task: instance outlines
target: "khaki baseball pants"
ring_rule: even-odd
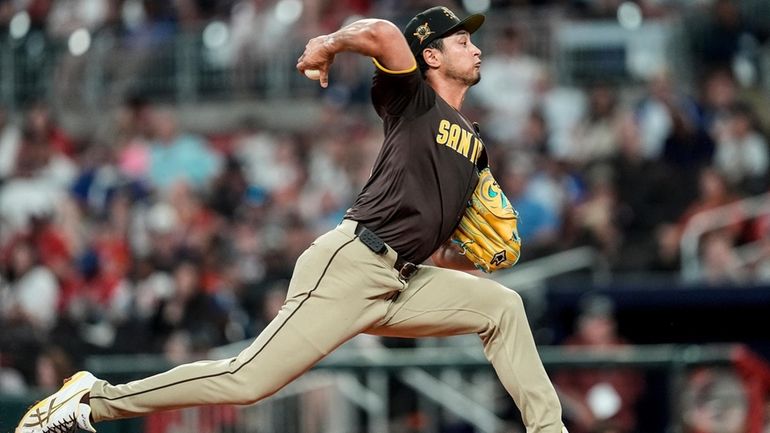
[[[424,266],[407,282],[402,282],[393,266],[397,254],[389,248],[383,256],[375,254],[354,236],[355,222],[345,220],[340,226],[318,238],[298,259],[285,303],[277,316],[248,348],[232,359],[189,363],[148,378],[120,385],[98,381],[89,393],[93,419],[99,421],[137,416],[157,411],[209,404],[252,404],[273,394],[343,343],[360,333],[404,337],[446,336],[475,333],[481,337],[485,354],[520,410],[528,432],[560,433],[562,427],[560,403],[540,361],[519,295],[495,282],[458,271]]]

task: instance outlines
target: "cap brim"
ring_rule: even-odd
[[[485,16],[481,14],[474,14],[467,17],[463,20],[445,32],[439,37],[444,37],[460,30],[464,30],[471,34],[478,30],[485,21]]]

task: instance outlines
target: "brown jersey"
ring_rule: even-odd
[[[372,102],[384,125],[384,142],[376,160],[371,175],[352,207],[347,211],[345,218],[358,221],[377,234],[403,258],[414,263],[422,262],[450,237],[461,217],[478,180],[478,167],[486,166],[486,155],[481,138],[472,124],[438,95],[423,79],[418,69],[397,73],[378,66],[372,84]]]

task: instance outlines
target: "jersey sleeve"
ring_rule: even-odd
[[[421,73],[416,64],[412,68],[401,71],[393,71],[382,66],[376,59],[372,59],[376,68],[373,79],[371,93],[373,106],[381,118],[388,116],[414,116],[424,113],[435,103],[435,93],[423,80]]]

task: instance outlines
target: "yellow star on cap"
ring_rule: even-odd
[[[415,36],[419,39],[419,43],[422,44],[425,39],[430,35],[434,33],[430,28],[427,22],[425,22],[425,23],[417,27],[416,31],[412,34]]]

